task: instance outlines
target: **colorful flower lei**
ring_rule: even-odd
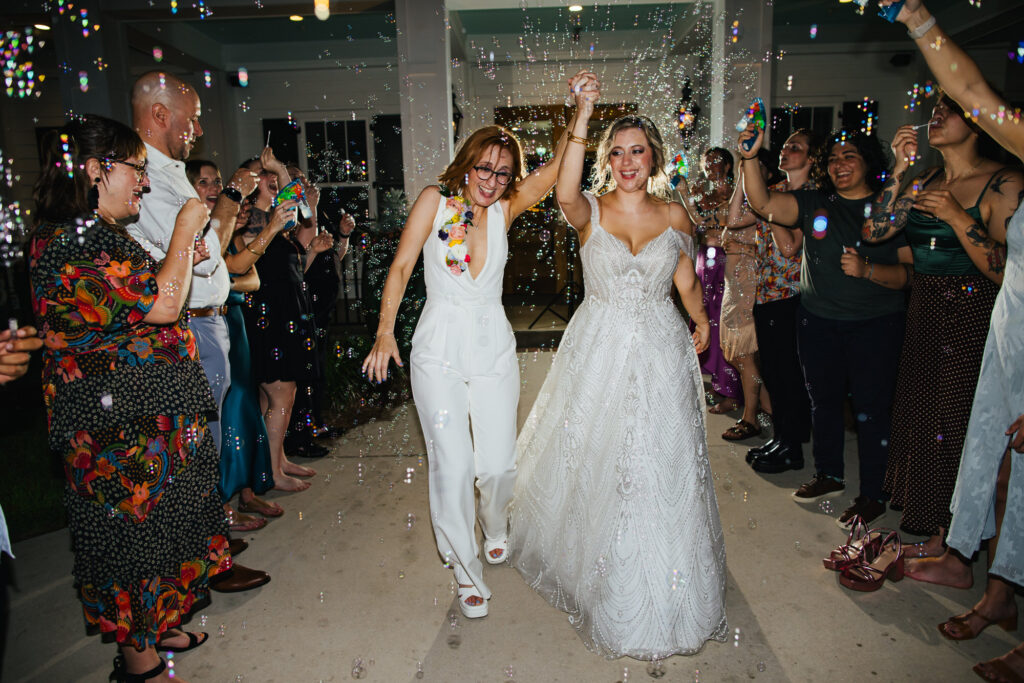
[[[465,199],[460,196],[455,196],[446,188],[442,186],[441,191],[442,196],[446,197],[446,203],[442,213],[443,222],[437,236],[446,244],[445,263],[451,273],[457,276],[467,270],[470,259],[465,241],[468,229],[472,227],[473,212],[467,208]]]

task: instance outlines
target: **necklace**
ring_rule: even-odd
[[[467,203],[463,197],[452,194],[445,186],[441,186],[441,195],[447,198],[442,213],[442,225],[438,232],[438,238],[444,242],[447,248],[445,252],[445,265],[453,275],[458,276],[467,270],[470,259],[465,241],[468,229],[473,227],[472,220],[474,216]]]

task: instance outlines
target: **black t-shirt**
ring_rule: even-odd
[[[873,196],[855,200],[845,199],[834,193],[826,194],[818,190],[796,190],[791,193],[798,202],[800,215],[799,226],[804,234],[800,284],[802,305],[810,312],[823,318],[845,320],[864,320],[902,311],[905,307],[905,293],[901,290],[887,288],[863,278],[854,278],[843,273],[840,262],[845,247],[855,248],[860,256],[878,264],[898,264],[897,250],[908,244],[902,233],[882,243],[870,244],[861,242],[861,232],[865,217],[865,206],[872,202]]]

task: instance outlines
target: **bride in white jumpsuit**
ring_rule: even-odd
[[[491,592],[483,580],[474,517],[479,516],[487,561],[494,565],[506,561],[508,509],[514,487],[516,427],[519,380],[514,337],[501,303],[508,228],[518,215],[542,199],[553,188],[567,136],[560,138],[553,159],[526,176],[520,145],[511,132],[499,126],[487,126],[472,133],[460,146],[454,159],[439,177],[440,186],[425,187],[412,207],[382,293],[381,314],[374,346],[362,366],[370,381],[385,381],[390,359],[402,365],[393,331],[398,308],[419,253],[423,253],[427,299],[412,340],[411,375],[413,394],[428,450],[430,513],[439,553],[455,571],[460,609],[467,618],[486,616]],[[568,83],[577,100],[597,101],[599,84],[594,73],[579,72]],[[475,516],[474,480],[481,497]]]

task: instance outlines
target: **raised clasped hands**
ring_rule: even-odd
[[[595,73],[587,71],[580,71],[569,79],[568,83],[571,95],[579,111],[588,114],[592,113],[595,106],[600,97],[600,83]]]

